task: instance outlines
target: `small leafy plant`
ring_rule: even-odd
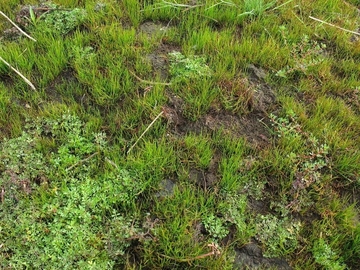
[[[335,270],[342,270],[346,269],[346,266],[341,263],[339,259],[339,257],[331,248],[326,242],[323,238],[321,238],[315,242],[313,247],[312,250],[315,261],[326,269]]]
[[[222,219],[218,217],[213,214],[209,214],[211,215],[205,216],[202,220],[206,230],[212,238],[216,241],[223,239],[229,232],[225,225]]]
[[[246,219],[247,217],[247,200],[246,196],[236,194],[228,193],[221,196],[223,197],[221,202],[219,202],[218,211],[222,214],[222,218],[227,225],[230,232],[230,227],[232,226],[236,228],[236,237],[239,242],[245,242],[249,241],[250,236],[253,236],[253,226],[249,225]]]
[[[275,257],[284,256],[294,251],[298,245],[297,236],[301,227],[301,225],[299,221],[283,219],[279,220],[276,216],[270,215],[258,215],[255,220],[255,224],[257,233],[255,238],[263,244],[265,248],[264,252],[264,256],[269,257]]]
[[[75,9],[68,11],[60,11],[52,12],[46,15],[44,19],[44,23],[56,32],[65,35],[84,22],[86,18],[86,13],[83,9],[75,8]]]
[[[192,79],[200,77],[208,77],[212,75],[212,71],[207,65],[204,57],[200,56],[189,56],[188,58],[181,53],[182,52],[174,51],[169,53],[170,61],[170,73],[174,79]]]
[[[326,168],[331,168],[331,161],[328,156],[329,146],[325,143],[320,142],[313,134],[303,131],[302,127],[297,121],[296,117],[293,111],[289,111],[287,117],[284,118],[276,116],[272,114],[270,116],[276,135],[290,143],[293,142],[298,142],[304,145],[305,152],[299,152],[301,153],[291,152],[288,155],[289,161],[293,164],[292,173],[294,176],[294,180],[292,183],[292,189],[293,199],[287,206],[287,208],[297,212],[302,210],[302,206],[306,206],[308,199],[306,198],[307,194],[307,189],[315,184],[321,185],[324,180],[323,171]]]
[[[64,9],[53,3],[48,2],[37,9],[41,10],[41,14],[35,13],[35,7],[29,6],[29,12],[30,18],[27,18],[33,26],[43,28],[62,35],[65,35],[79,26],[85,21],[87,17],[87,12],[83,9],[78,8],[70,9]]]
[[[291,46],[291,63],[281,70],[277,71],[276,76],[285,78],[294,73],[299,72],[306,75],[310,67],[319,65],[325,59],[323,55],[326,45],[310,39],[309,35],[304,35],[299,43],[293,43]],[[283,25],[280,29],[280,31],[283,35],[284,44],[287,45],[287,39],[285,35],[286,27],[285,29]]]
[[[246,219],[246,215],[247,201],[245,196],[229,193],[225,193],[221,196],[221,200],[218,205],[217,208],[219,215],[210,214],[203,217],[202,221],[206,230],[214,242],[217,242],[221,240],[229,234],[231,230],[230,227],[236,228],[236,236],[238,241],[248,242],[249,237],[253,235],[252,227],[247,224]]]
[[[11,204],[17,201],[25,194],[30,194],[36,183],[41,181],[41,180],[49,171],[47,167],[44,155],[40,152],[36,150],[36,140],[29,134],[24,132],[20,137],[8,140],[9,139],[4,139],[1,146],[1,158],[0,162],[1,170],[0,185],[2,189],[2,203],[7,203]]]

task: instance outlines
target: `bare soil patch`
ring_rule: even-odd
[[[54,80],[50,83],[48,85],[45,90],[48,98],[52,101],[61,102],[62,102],[61,92],[60,94],[58,91],[58,86],[64,83],[68,83],[71,82],[76,81],[76,79],[74,75],[74,71],[70,69],[63,69],[58,76],[56,76]]]
[[[169,68],[168,53],[181,49],[177,46],[173,44],[161,43],[157,49],[153,52],[147,55],[146,54],[146,59],[151,63],[155,76],[159,76],[161,80],[166,80],[169,76]]]
[[[234,265],[234,269],[242,270],[249,269],[269,269],[286,270],[290,270],[292,269],[286,261],[280,258],[267,258],[263,256],[261,249],[256,243],[249,243],[241,248],[236,250],[236,255]]]

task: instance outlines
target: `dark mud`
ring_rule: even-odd
[[[212,108],[204,115],[194,122],[187,119],[183,114],[184,102],[179,96],[169,93],[168,96],[169,100],[168,104],[164,109],[164,115],[171,127],[173,133],[180,135],[184,135],[190,132],[196,133],[198,134],[204,131],[208,131],[208,132],[220,130],[233,137],[245,137],[250,144],[255,147],[263,147],[269,144],[270,142],[271,135],[268,128],[270,122],[267,116],[264,112],[256,110],[246,115],[236,115],[224,110],[219,110],[216,108]]]
[[[149,37],[151,38],[154,37],[164,35],[168,29],[169,26],[167,24],[163,23],[156,23],[151,21],[147,21],[147,22],[142,23],[139,28],[139,30],[140,32],[145,34]]]
[[[155,77],[159,76],[161,80],[165,80],[169,77],[168,66],[168,54],[172,51],[177,49],[177,47],[175,46],[161,44],[155,51],[151,53],[146,56],[146,60],[150,62],[153,68],[154,74],[155,72]]]
[[[263,256],[261,249],[256,243],[250,243],[240,248],[235,250],[236,254],[234,265],[234,269],[239,270],[266,270],[270,269],[279,270],[290,270],[292,269],[286,261],[280,258],[267,258]]]
[[[269,129],[270,122],[266,111],[273,111],[277,108],[277,104],[274,92],[264,81],[266,75],[263,70],[250,65],[247,79],[253,90],[251,105],[248,113],[242,114],[235,114],[215,105],[210,108],[206,114],[201,117],[196,121],[191,121],[186,118],[184,113],[185,103],[183,99],[172,92],[168,92],[168,104],[164,108],[164,115],[168,122],[172,132],[182,136],[190,132],[196,133],[200,133],[204,131],[210,132],[220,130],[233,137],[245,137],[250,144],[255,147],[263,147],[269,144],[271,136]]]
[[[47,96],[50,101],[58,102],[62,102],[63,101],[61,95],[58,90],[59,85],[66,83],[76,82],[76,79],[74,75],[74,71],[70,69],[65,69],[61,71],[59,75],[55,77],[53,81],[51,81],[45,89]]]

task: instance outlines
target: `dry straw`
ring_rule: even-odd
[[[6,61],[1,57],[0,56],[0,60],[10,68],[22,78],[33,90],[36,90],[35,86],[23,75],[16,69],[12,66]],[[1,11],[0,10],[0,14],[4,17],[15,27],[24,35],[30,39],[36,42],[37,41],[26,33],[18,26],[5,14]]]

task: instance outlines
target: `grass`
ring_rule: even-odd
[[[59,0],[40,5],[37,1],[12,0],[0,3],[0,9],[37,41],[7,34],[12,26],[5,18],[0,20],[0,55],[35,85],[35,91],[6,64],[0,63],[0,263],[6,269],[235,269],[254,268],[254,258],[245,257],[244,248],[255,245],[261,250],[260,267],[277,268],[279,261],[296,269],[359,269],[360,245],[360,136],[360,101],[359,36],[314,20],[310,16],[355,32],[358,24],[357,1],[287,1],[283,0],[207,1],[196,3],[185,1],[85,1]]]

